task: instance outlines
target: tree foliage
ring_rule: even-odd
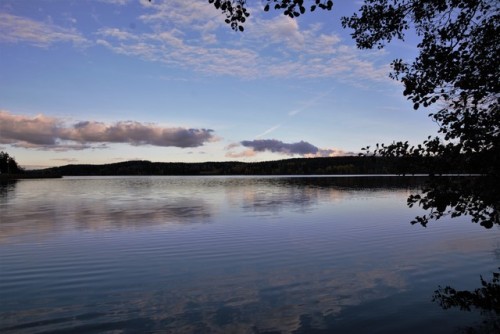
[[[208,2],[214,5],[216,9],[221,10],[226,16],[225,22],[230,25],[233,30],[244,31],[243,23],[245,23],[247,17],[250,15],[245,6],[247,0],[208,0]]]
[[[360,49],[382,48],[395,39],[416,38],[418,54],[414,60],[396,59],[391,63],[392,69],[390,76],[404,85],[404,94],[413,104],[414,110],[431,106],[438,107],[429,115],[439,126],[439,136],[430,136],[422,144],[414,145],[402,141],[379,145],[372,152],[369,146],[365,148],[366,154],[401,158],[404,162],[413,157],[433,157],[431,167],[437,174],[450,172],[458,164],[464,164],[458,169],[469,169],[472,165],[481,174],[488,176],[489,187],[478,186],[467,190],[462,182],[435,181],[419,195],[412,196],[407,200],[410,206],[417,204],[432,211],[428,216],[417,217],[417,221],[425,226],[430,218],[437,219],[447,214],[454,216],[473,213],[473,220],[490,228],[492,222],[498,224],[499,192],[491,193],[487,189],[500,187],[500,106],[500,2],[493,0],[365,0],[358,13],[342,18],[342,27],[352,29],[352,36]],[[264,10],[275,9],[292,18],[317,9],[332,10],[333,1],[266,0]],[[239,5],[245,8],[245,0],[239,0]],[[236,1],[219,1],[227,4]]]
[[[8,153],[1,151],[0,152],[0,173],[5,174],[11,174],[20,173],[22,170],[18,165],[14,158],[9,155]]]
[[[440,173],[445,173],[458,164],[467,164],[461,169],[469,169],[472,164],[485,178],[478,178],[473,182],[445,179],[433,180],[420,195],[413,195],[408,198],[409,206],[418,205],[429,211],[427,215],[416,217],[415,221],[425,226],[430,219],[438,219],[445,215],[456,217],[466,214],[472,217],[472,221],[489,228],[499,223],[500,195],[498,189],[500,185],[500,106],[500,4],[494,0],[438,0],[434,1],[384,0],[366,0],[359,13],[342,20],[343,26],[353,29],[353,37],[360,48],[382,47],[394,38],[403,40],[410,30],[418,40],[419,55],[410,63],[400,59],[393,60],[391,77],[404,83],[404,95],[414,103],[413,108],[417,109],[435,104],[439,107],[437,111],[428,115],[439,125],[440,136],[430,137],[421,144],[413,146],[405,142],[397,142],[387,145],[377,145],[372,153],[369,147],[365,148],[367,153],[386,157],[435,156],[433,169]]]
[[[265,0],[264,11],[269,11],[270,9],[281,10],[284,15],[294,18],[306,13],[308,10],[312,12],[319,8],[319,9],[330,10],[333,8],[333,1],[329,0],[314,0],[310,1],[298,0]],[[238,31],[244,31],[244,24],[246,20],[250,15],[246,7],[247,0],[208,0],[209,3],[214,5],[215,8],[222,11],[226,16],[225,22],[230,25],[233,30]],[[306,5],[309,1],[310,5]]]
[[[500,100],[500,4],[494,0],[439,0],[435,1],[383,0],[366,0],[359,15],[355,14],[342,20],[343,26],[354,29],[352,35],[359,48],[382,47],[393,39],[403,39],[410,29],[419,40],[418,44],[419,54],[411,64],[399,58],[393,61],[391,76],[404,84],[404,93],[414,104],[414,110],[438,103],[440,107],[438,111],[429,115],[438,123],[441,137],[430,138],[418,147],[413,146],[405,147],[401,142],[381,147],[376,153],[387,155],[417,154],[424,155],[439,155],[452,159],[461,153],[478,153],[477,159],[486,159],[484,173],[490,173],[499,166],[500,120],[499,104]]]
[[[498,106],[500,101],[500,3],[496,0],[365,0],[359,12],[341,19],[343,27],[352,29],[352,36],[360,49],[382,48],[394,39],[404,40],[408,34],[417,38],[419,54],[412,62],[396,58],[392,63],[391,77],[402,82],[405,88],[404,93],[413,103],[414,109],[439,104],[439,111],[429,114],[439,125],[442,136],[428,140],[418,147],[408,146],[412,154],[441,155],[453,155],[463,153],[482,153],[498,166],[500,134],[500,111]],[[293,18],[318,9],[329,10],[333,9],[333,2],[322,0],[264,0],[264,10],[273,9]],[[249,15],[245,0],[208,0],[227,15],[227,21],[233,29],[243,31],[242,25]],[[403,152],[403,143],[394,143],[379,149],[376,153],[387,154],[399,154]]]

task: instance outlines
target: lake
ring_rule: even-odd
[[[62,179],[28,180],[0,184],[0,333],[388,333],[455,333],[469,326],[474,327],[483,320],[480,314],[452,309],[444,310],[431,299],[439,285],[471,290],[480,287],[480,275],[489,279],[500,263],[500,236],[498,228],[487,230],[463,217],[432,222],[426,228],[409,222],[423,210],[406,206],[407,196],[416,191],[422,178],[366,177],[66,177]]]

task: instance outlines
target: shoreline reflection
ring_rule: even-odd
[[[458,317],[459,311],[444,311],[430,301],[429,291],[445,281],[452,285],[471,284],[477,276],[499,261],[491,253],[499,241],[495,235],[466,223],[466,219],[425,229],[408,223],[418,210],[405,207],[408,193],[419,189],[422,178],[365,178],[361,179],[297,177],[262,178],[214,177],[131,177],[127,178],[73,178],[42,181],[21,180],[4,192],[1,212],[0,249],[2,276],[0,283],[0,331],[9,333],[65,331],[98,332],[102,331],[188,333],[202,332],[295,333],[361,332],[367,328],[380,333],[402,333],[416,329],[428,333],[450,333],[458,326],[464,326],[479,319],[476,313]]]

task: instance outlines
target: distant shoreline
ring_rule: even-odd
[[[433,158],[408,157],[402,158],[380,157],[344,156],[342,157],[316,158],[294,158],[282,160],[258,162],[210,162],[192,163],[174,162],[128,161],[116,163],[95,165],[89,164],[68,165],[33,171],[25,171],[19,178],[35,178],[40,177],[47,178],[63,176],[129,176],[136,175],[193,176],[197,175],[202,176],[218,175],[222,176],[239,175],[267,175],[271,176],[282,175],[383,175],[391,174],[403,176],[420,175],[439,176],[464,175],[479,174],[479,169],[474,165],[460,164],[450,165],[440,163]]]

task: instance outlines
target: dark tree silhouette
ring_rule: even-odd
[[[449,286],[444,287],[440,287],[434,292],[433,301],[438,303],[443,309],[458,308],[464,311],[471,311],[474,309],[479,310],[482,315],[486,317],[486,319],[481,327],[481,332],[496,333],[500,333],[500,272],[494,272],[492,280],[487,282],[481,275],[481,287],[472,291],[464,290],[457,290]],[[468,332],[478,332],[471,328]]]
[[[6,152],[0,151],[0,173],[3,174],[14,174],[22,172],[22,170],[18,165],[14,158],[12,157],[7,153]]]
[[[438,157],[431,160],[434,164],[431,168],[440,173],[445,173],[458,164],[466,164],[460,169],[466,169],[472,166],[486,178],[445,180],[433,180],[421,195],[410,196],[408,200],[409,207],[417,204],[431,211],[427,216],[416,217],[415,221],[425,226],[430,219],[438,219],[444,215],[459,216],[467,213],[473,220],[488,228],[500,223],[498,212],[500,205],[499,187],[500,153],[500,112],[499,108],[500,94],[500,4],[494,0],[444,0],[436,1],[380,0],[366,0],[359,14],[342,20],[343,26],[355,30],[352,35],[360,48],[381,48],[394,38],[403,39],[408,30],[414,31],[419,39],[419,56],[410,64],[400,59],[393,60],[391,77],[401,81],[405,87],[404,93],[414,104],[414,109],[439,103],[439,110],[428,115],[439,125],[440,137],[430,137],[420,145],[412,146],[405,142],[397,142],[387,145],[378,146],[372,153],[367,146],[366,153],[391,157]]]
[[[500,122],[500,80],[500,4],[494,0],[444,0],[436,1],[380,0],[366,0],[360,14],[342,20],[344,27],[354,28],[353,37],[360,48],[382,47],[394,38],[404,39],[406,31],[412,29],[420,40],[418,44],[419,54],[411,65],[400,59],[393,60],[391,76],[403,83],[405,87],[404,94],[414,102],[414,109],[439,103],[441,107],[437,112],[431,113],[430,117],[439,124],[439,130],[443,137],[430,138],[421,145],[413,146],[400,142],[378,148],[376,152],[384,155],[399,156],[407,154],[441,156],[451,161],[461,154],[474,155],[474,159],[482,160],[483,173],[487,174],[496,173],[499,164]]]
[[[422,190],[421,194],[410,195],[407,202],[410,207],[416,204],[429,211],[427,215],[416,217],[412,223],[419,223],[426,226],[430,219],[438,219],[446,215],[453,217],[469,215],[473,221],[487,228],[500,224],[500,109],[500,2],[493,0],[365,0],[358,14],[342,18],[342,27],[354,29],[352,35],[360,49],[382,48],[394,39],[404,40],[406,34],[410,31],[419,39],[418,45],[419,55],[410,63],[396,58],[391,65],[393,70],[390,77],[403,83],[405,96],[412,101],[414,110],[438,104],[438,111],[428,115],[439,125],[440,136],[430,136],[423,143],[413,146],[406,142],[397,142],[387,145],[377,145],[373,151],[366,147],[366,155],[400,159],[403,173],[412,170],[411,159],[425,158],[434,174],[443,174],[455,170],[476,170],[481,176],[472,178],[456,177],[434,177]],[[481,278],[482,287],[472,291],[460,291],[448,286],[435,291],[433,299],[445,309],[457,307],[463,310],[479,309],[483,315],[488,314],[493,316],[480,328],[481,332],[500,332],[500,273],[494,273],[491,283]],[[288,0],[266,0],[265,10],[272,8],[283,11],[284,16],[296,17],[306,12],[304,1]],[[317,8],[331,10],[333,3],[316,0],[310,2],[310,12]],[[242,7],[246,1],[238,1]]]
[[[327,10],[331,10],[333,6],[333,1],[329,0],[316,0],[312,1],[296,0],[266,0],[264,8],[265,11],[269,11],[271,8],[283,11],[283,14],[292,18],[297,17],[307,12],[306,6],[309,1],[308,9],[312,12],[316,10],[316,8]],[[243,25],[250,14],[246,8],[246,0],[208,0],[208,2],[214,5],[216,9],[221,10],[226,16],[225,22],[230,25],[233,30],[238,31],[244,31],[244,27]]]
[[[416,217],[412,224],[418,223],[425,227],[430,220],[437,220],[444,216],[457,217],[464,215],[471,217],[472,222],[477,223],[486,228],[491,228],[495,225],[500,225],[500,188],[496,185],[497,179],[493,176],[488,175],[479,177],[448,177],[432,178],[422,189],[420,194],[410,195],[407,200],[408,206],[413,207],[416,203],[429,212],[425,215]]]
[[[409,32],[418,38],[418,56],[410,63],[398,58],[392,62],[390,77],[404,84],[404,95],[413,102],[414,109],[436,105],[438,110],[428,115],[439,125],[440,136],[430,137],[422,143],[413,146],[406,142],[394,142],[388,145],[378,145],[372,152],[369,147],[364,148],[366,155],[376,155],[401,158],[432,157],[430,168],[438,174],[446,173],[460,165],[459,169],[465,170],[471,167],[479,173],[488,177],[486,190],[482,181],[477,187],[470,182],[439,182],[435,180],[421,195],[412,196],[407,200],[410,206],[417,204],[432,211],[429,215],[415,219],[425,226],[429,219],[439,218],[446,214],[453,216],[472,214],[474,222],[484,222],[483,226],[490,227],[492,223],[498,224],[499,193],[487,189],[500,187],[499,173],[500,167],[500,26],[500,3],[496,0],[365,0],[359,12],[341,19],[343,27],[352,29],[352,36],[360,49],[382,48],[394,39],[404,40],[405,36]],[[290,17],[295,17],[317,9],[332,10],[333,1],[265,0],[265,10],[275,9]],[[228,9],[235,5],[246,13],[244,0],[209,1],[224,12],[233,29],[243,31],[241,26],[245,21]],[[466,192],[457,197],[459,191]]]
[[[226,16],[225,22],[230,25],[233,30],[245,31],[242,24],[246,21],[246,18],[250,15],[245,7],[246,0],[223,1],[219,0],[207,0],[214,5],[216,9],[220,9]]]

